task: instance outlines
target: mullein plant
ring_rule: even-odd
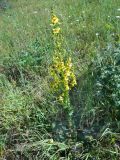
[[[72,61],[72,57],[68,56],[67,52],[64,48],[64,38],[60,27],[60,23],[58,18],[56,15],[52,15],[51,23],[53,40],[54,44],[54,48],[53,59],[52,64],[50,68],[50,75],[52,80],[50,84],[51,91],[55,94],[56,98],[56,100],[60,103],[67,115],[68,123],[69,121],[69,126],[71,126],[71,120],[72,112],[73,110],[71,105],[70,104],[69,93],[72,88],[77,84],[76,79],[76,77],[74,73],[74,69]]]
[[[52,64],[50,68],[50,74],[52,78],[52,80],[50,84],[51,88],[54,93],[56,93],[57,97],[56,97],[58,101],[62,104],[64,104],[64,107],[68,107],[69,95],[69,91],[77,84],[76,81],[76,77],[74,73],[74,68],[73,66],[71,57],[68,57],[66,53],[66,50],[64,49],[62,44],[64,43],[63,41],[64,39],[61,33],[60,23],[58,17],[54,15],[52,15],[52,20],[51,18],[52,25],[51,23],[52,28],[52,32],[54,44],[54,49],[53,60]]]

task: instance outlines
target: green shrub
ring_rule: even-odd
[[[108,46],[108,48],[104,50],[100,53],[98,54],[93,63],[92,70],[93,68],[93,74],[95,78],[95,100],[97,104],[105,115],[107,116],[104,120],[104,122],[107,118],[107,121],[112,120],[120,120],[120,46],[119,46],[116,48],[112,46]]]

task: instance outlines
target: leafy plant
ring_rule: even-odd
[[[112,46],[104,50],[99,54],[97,54],[97,56],[93,63],[93,73],[96,79],[95,82],[95,96],[96,100],[99,105],[102,110],[103,108],[103,112],[106,112],[107,110],[107,114],[108,114],[106,118],[113,120],[120,120],[120,115],[119,117],[120,111],[120,47],[119,45],[116,49]]]

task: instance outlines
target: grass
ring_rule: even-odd
[[[69,0],[45,0],[23,0],[19,1],[15,0],[0,0],[0,57],[1,85],[0,127],[0,159],[14,160],[18,159],[29,160],[56,160],[60,159],[71,160],[95,160],[109,159],[118,160],[120,155],[120,119],[119,98],[120,94],[119,89],[120,79],[119,68],[120,50],[119,46],[120,42],[120,4],[119,0]],[[71,109],[65,109],[56,99],[56,94],[51,93],[50,86],[50,80],[49,69],[52,63],[52,58],[54,54],[54,48],[50,25],[51,11],[52,9],[61,22],[60,26],[64,40],[63,49],[67,52],[66,56],[72,58],[72,62],[74,66],[74,70],[77,80],[77,85],[71,90],[69,94]],[[105,61],[101,62],[102,57]],[[114,69],[112,72],[110,68]],[[68,124],[70,120],[70,127]]]
[[[1,33],[1,42],[2,40],[1,48],[1,52],[8,54],[9,52],[13,52],[13,48],[17,52],[22,49],[26,48],[37,38],[43,42],[46,42],[46,39],[49,38],[47,33],[50,31],[49,23],[50,23],[49,19],[51,10],[51,7],[54,7],[55,12],[62,19],[64,27],[63,29],[65,33],[65,37],[68,37],[67,44],[68,42],[68,48],[72,49],[79,49],[77,50],[88,47],[85,45],[93,45],[96,40],[96,33],[101,34],[101,41],[107,39],[108,30],[115,30],[117,33],[119,30],[119,19],[114,18],[120,13],[117,10],[120,2],[116,0],[116,3],[113,3],[106,0],[104,2],[100,1],[87,2],[85,1],[77,2],[79,1],[71,1],[62,3],[61,1],[57,1],[55,6],[55,3],[51,1],[45,1],[47,2],[41,1],[40,3],[36,1],[15,2],[17,1],[9,2],[11,7],[3,13],[1,13],[1,29],[0,27]],[[107,13],[105,12],[107,7]],[[107,25],[110,25],[107,29]],[[72,48],[70,46],[72,43]],[[56,7],[59,6],[59,8]],[[88,42],[86,43],[83,42]]]

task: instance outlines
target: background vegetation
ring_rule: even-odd
[[[15,160],[92,160],[119,160],[120,156],[120,68],[120,0],[42,0],[8,0],[0,0],[0,49],[1,95],[0,118],[0,159]],[[53,38],[51,32],[51,8],[60,20],[60,25],[64,39],[63,50],[65,50],[67,55],[71,57],[77,81],[77,85],[69,91],[69,109],[62,106],[56,98],[56,94],[52,93],[49,85],[52,80],[49,71],[51,65],[54,52]]]

